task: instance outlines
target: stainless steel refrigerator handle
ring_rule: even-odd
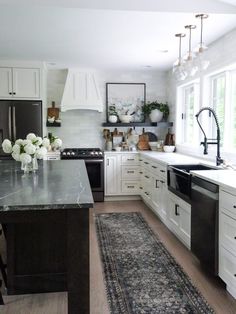
[[[13,140],[16,141],[16,121],[15,110],[15,106],[11,107],[13,108]]]
[[[8,109],[8,125],[9,137],[11,141],[12,139],[12,128],[11,113],[11,106],[9,106]]]

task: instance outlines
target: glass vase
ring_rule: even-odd
[[[21,162],[21,169],[25,172],[23,173],[28,173],[37,171],[38,169],[38,164],[37,159],[36,157],[32,157],[32,159],[30,163],[27,163]]]

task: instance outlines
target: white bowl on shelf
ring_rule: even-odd
[[[149,145],[152,151],[156,151],[157,149],[157,142],[149,142]]]
[[[163,148],[164,152],[170,153],[174,152],[175,148],[175,146],[171,145],[164,145]]]
[[[119,115],[119,118],[122,123],[130,123],[132,118],[132,116],[130,115]]]

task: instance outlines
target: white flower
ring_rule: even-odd
[[[43,138],[42,143],[43,146],[46,147],[46,148],[50,146],[50,142],[48,138]]]
[[[31,143],[32,144],[28,144],[25,146],[24,147],[25,152],[30,155],[34,154],[36,150],[36,146]]]
[[[34,145],[40,146],[41,145],[43,140],[42,139],[41,137],[36,137],[34,141]]]
[[[28,144],[32,144],[31,140],[25,139],[27,140],[23,140],[22,145],[24,145],[24,146]]]
[[[56,148],[60,148],[62,145],[62,140],[58,138],[56,138],[53,143],[53,146]]]
[[[19,145],[23,145],[23,140],[21,139],[17,139],[15,142],[15,144]]]
[[[12,156],[16,161],[20,161],[20,154],[18,153],[13,152],[12,155]]]
[[[12,153],[12,145],[10,140],[6,139],[5,139],[2,144],[3,151],[6,153]]]
[[[44,157],[47,153],[47,149],[44,147],[40,147],[42,148],[38,148],[36,151],[35,155],[37,159],[43,159]]]
[[[33,133],[29,133],[26,138],[26,139],[31,141],[31,142],[35,140],[36,139],[36,135]]]
[[[20,156],[20,161],[26,164],[30,163],[32,159],[30,155],[26,153],[22,153]]]
[[[13,153],[20,154],[20,145],[16,144],[14,144],[12,148]]]

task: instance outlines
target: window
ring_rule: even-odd
[[[231,92],[230,99],[232,110],[231,121],[231,125],[230,129],[232,130],[232,135],[230,138],[233,140],[230,142],[230,146],[234,148],[236,151],[236,71],[232,71],[231,80]]]
[[[182,87],[180,87],[181,100],[182,108],[180,108],[180,113],[182,121],[181,132],[181,142],[185,144],[191,145],[195,143],[197,139],[197,132],[195,115],[199,107],[199,83],[195,82]]]
[[[218,119],[219,125],[221,132],[221,146],[223,146],[224,142],[225,119],[225,105],[226,77],[226,73],[221,73],[221,74],[217,76],[211,77],[211,98],[210,102],[211,106],[215,111]],[[211,120],[210,125],[211,132],[210,133],[212,138],[216,138],[216,125],[212,118]]]

